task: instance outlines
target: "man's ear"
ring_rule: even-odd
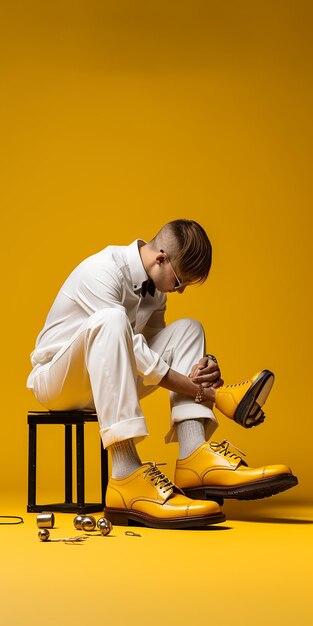
[[[161,252],[159,252],[156,257],[156,262],[159,266],[160,265],[165,262],[166,258],[166,254]]]

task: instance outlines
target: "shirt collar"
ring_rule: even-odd
[[[132,285],[135,292],[141,289],[142,283],[149,278],[144,268],[139,251],[138,244],[141,243],[148,243],[142,239],[135,239],[127,248],[127,255],[132,281]]]

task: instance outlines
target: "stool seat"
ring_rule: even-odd
[[[29,432],[28,467],[28,497],[27,512],[39,512],[46,511],[87,513],[103,511],[105,504],[105,496],[108,480],[108,454],[100,440],[101,475],[101,501],[97,503],[85,503],[85,467],[84,444],[84,424],[90,422],[97,422],[97,415],[94,411],[80,410],[73,410],[69,411],[29,411],[27,416]],[[36,469],[37,447],[37,425],[47,425],[50,424],[60,424],[65,426],[65,502],[59,503],[36,504]],[[73,466],[72,429],[74,424],[76,428],[76,467],[77,489],[77,502],[73,502],[73,491],[72,470]]]

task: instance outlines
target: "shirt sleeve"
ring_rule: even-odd
[[[84,311],[90,315],[104,308],[117,308],[126,310],[122,303],[122,286],[123,276],[117,269],[109,267],[105,269],[96,267],[92,273],[88,270],[83,272],[80,280],[75,290],[75,301]]]
[[[134,353],[138,372],[143,378],[143,383],[145,386],[158,385],[161,380],[168,371],[170,367],[157,353],[150,349],[144,336],[141,333],[133,335]]]
[[[122,305],[123,282],[124,278],[118,268],[110,268],[102,269],[90,275],[86,272],[76,289],[75,299],[78,304],[90,315],[104,308],[117,308],[123,310],[127,316],[127,309]],[[149,348],[144,334],[134,334],[131,328],[133,341],[134,354],[138,373],[143,377],[144,386],[157,385],[169,369],[169,365],[155,352]],[[165,308],[165,302],[159,309],[156,309],[149,318],[149,325],[147,329],[149,338],[165,326],[164,316]]]

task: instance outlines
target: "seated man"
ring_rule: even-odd
[[[205,231],[197,222],[182,219],[167,223],[149,243],[139,238],[128,246],[109,246],[83,261],[68,277],[55,299],[31,356],[33,368],[27,383],[40,403],[51,410],[96,409],[103,446],[109,449],[112,456],[112,472],[107,489],[105,514],[113,523],[126,525],[133,520],[158,528],[185,528],[225,521],[218,502],[223,498],[255,499],[271,495],[297,484],[297,479],[285,464],[251,469],[241,457],[230,450],[228,442],[214,443],[209,441],[218,424],[212,409],[214,405],[229,418],[246,427],[260,424],[264,418],[262,408],[275,378],[270,371],[264,370],[242,384],[224,386],[215,356],[206,354],[204,330],[199,322],[183,318],[165,327],[166,293],[183,293],[187,286],[203,283],[208,276],[211,264],[211,245]],[[179,441],[179,457],[177,461],[174,484],[158,468],[155,463],[141,463],[135,444],[147,435],[148,431],[139,400],[159,387],[170,390],[171,426],[165,441]]]

